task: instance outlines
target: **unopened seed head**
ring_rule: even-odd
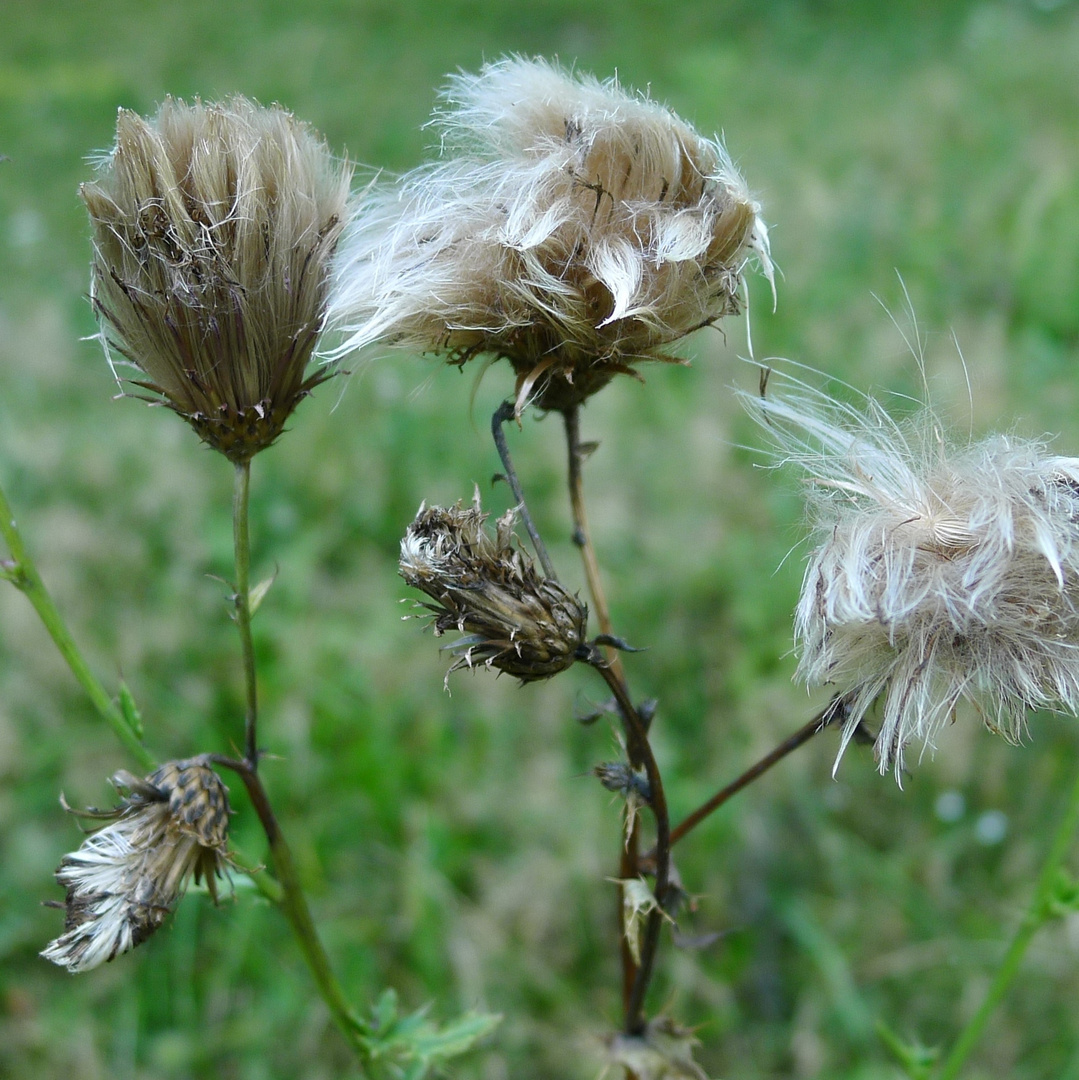
[[[900,424],[869,397],[858,407],[844,405],[792,379],[773,375],[768,397],[745,399],[778,448],[780,458],[802,470],[813,541],[794,624],[801,653],[798,674],[810,684],[835,684],[848,701],[844,746],[876,698],[883,697],[882,723],[876,747],[881,770],[902,768],[904,747],[914,739],[928,745],[962,700],[972,703],[990,729],[1018,739],[1030,708],[1079,709],[1079,459],[1054,456],[1043,443],[1002,434],[975,441],[952,435],[929,409]]]
[[[405,176],[398,186],[373,190],[360,208],[343,243],[331,318],[348,336],[341,353],[379,340],[443,354],[459,364],[482,352],[510,360],[517,374],[518,411],[530,399],[545,409],[569,409],[642,360],[671,360],[669,347],[687,334],[739,309],[745,264],[754,256],[771,276],[767,234],[756,204],[720,142],[704,138],[669,110],[647,98],[541,60],[510,58],[451,79],[433,123],[441,135],[444,159]]]
[[[424,592],[432,601],[424,605],[434,616],[432,623],[436,636],[454,628],[465,635],[450,646],[457,658],[450,670],[481,664],[510,674],[525,682],[548,678],[572,666],[586,637],[588,607],[554,580],[542,577],[517,543],[513,534],[515,515],[512,510],[498,520],[494,536],[488,532],[477,494],[472,506],[421,507],[401,543],[400,569],[406,583]]]
[[[112,783],[125,797],[114,810],[77,812],[79,816],[109,823],[90,834],[78,850],[64,857],[56,873],[57,881],[66,888],[65,932],[42,952],[41,956],[74,972],[91,969],[137,947],[163,923],[191,879],[203,881],[216,900],[216,879],[226,868],[229,806],[226,789],[204,757],[167,763],[142,781],[126,772],[117,773]]]
[[[99,178],[79,191],[92,220],[94,247],[92,294],[107,352],[116,370],[122,356],[139,371],[126,382],[182,415],[208,444],[238,463],[274,442],[297,403],[332,372],[324,367],[308,373],[308,363],[325,320],[329,262],[344,220],[350,174],[312,130],[279,106],[264,108],[238,96],[216,105],[166,99],[152,120],[121,109],[114,148],[99,164]]]

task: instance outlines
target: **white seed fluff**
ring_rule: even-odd
[[[548,408],[587,394],[640,360],[664,359],[667,347],[690,332],[739,309],[744,265],[754,256],[771,280],[767,231],[743,181],[720,142],[703,138],[666,108],[646,98],[542,60],[509,58],[451,79],[433,123],[440,135],[444,157],[404,176],[399,184],[371,187],[345,232],[331,302],[331,321],[347,338],[335,356],[380,341],[448,355],[459,363],[481,352],[510,359],[519,375],[518,398],[549,388]]]
[[[872,397],[853,408],[786,376],[772,376],[768,397],[743,396],[751,413],[766,427],[782,459],[807,475],[806,498],[812,543],[795,620],[795,636],[800,649],[798,676],[809,684],[834,684],[848,696],[849,708],[840,755],[873,702],[883,695],[882,724],[875,746],[880,768],[902,771],[904,747],[914,739],[931,748],[934,735],[963,698],[973,704],[989,728],[1015,740],[1022,734],[1028,709],[1043,708],[1077,712],[1079,695],[1079,458],[1053,456],[1043,443],[1002,434],[975,441],[951,438],[930,408],[899,424]]]

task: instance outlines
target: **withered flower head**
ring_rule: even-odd
[[[700,1043],[691,1030],[683,1027],[668,1017],[657,1017],[650,1021],[640,1035],[618,1034],[610,1038],[608,1044],[607,1065],[621,1068],[642,1080],[708,1080],[706,1072],[693,1060],[693,1051]]]
[[[330,320],[349,335],[338,354],[379,341],[446,354],[456,364],[482,353],[508,358],[517,373],[517,412],[531,399],[544,409],[569,409],[641,360],[670,360],[668,347],[689,333],[739,309],[745,263],[754,255],[771,280],[768,238],[758,207],[719,141],[705,139],[670,111],[641,95],[538,59],[509,58],[451,79],[432,123],[440,133],[445,158],[405,175],[398,186],[372,191],[345,233]]]
[[[584,641],[587,627],[587,606],[552,579],[541,578],[529,558],[516,545],[513,530],[515,515],[513,509],[500,518],[493,538],[483,526],[488,515],[481,511],[477,492],[471,507],[421,507],[401,543],[400,572],[408,584],[426,593],[434,602],[422,605],[434,613],[433,625],[436,635],[455,628],[466,635],[451,645],[457,658],[450,671],[480,663],[515,676],[524,682],[548,678],[571,666]]]
[[[216,105],[166,99],[152,121],[126,109],[119,112],[115,147],[100,165],[100,179],[79,189],[93,225],[92,295],[107,352],[115,348],[142,373],[129,381],[186,419],[206,443],[240,463],[275,441],[296,404],[332,371],[324,367],[308,375],[308,363],[325,319],[329,259],[342,227],[350,177],[350,168],[334,160],[319,135],[278,106],[264,108],[238,96]]]
[[[225,870],[229,809],[227,790],[203,756],[165,764],[143,780],[121,770],[111,781],[124,798],[116,809],[76,811],[77,815],[109,823],[88,836],[78,851],[64,856],[56,873],[57,882],[66,887],[65,932],[40,954],[45,958],[74,972],[92,969],[143,943],[163,922],[191,879],[203,880],[216,901],[216,877]]]
[[[792,379],[772,376],[783,385],[766,399],[746,399],[782,453],[807,476],[806,494],[813,539],[794,625],[801,648],[799,675],[811,684],[832,683],[847,696],[844,748],[875,699],[883,697],[882,722],[876,746],[881,772],[893,764],[899,778],[905,744],[914,739],[927,744],[965,698],[990,728],[1014,739],[1021,735],[1029,708],[1079,709],[1079,459],[1052,455],[1042,443],[999,434],[977,441],[952,437],[929,408],[900,424],[877,402],[867,397],[860,407],[848,406]]]

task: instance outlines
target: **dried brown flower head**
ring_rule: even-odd
[[[343,223],[351,170],[332,158],[325,144],[311,129],[277,106],[264,108],[238,96],[218,105],[166,100],[152,121],[125,109],[119,112],[115,147],[100,165],[100,178],[80,189],[93,226],[94,249],[92,294],[108,356],[114,348],[142,372],[130,381],[185,418],[206,443],[240,463],[274,441],[299,400],[333,372],[324,367],[308,375],[308,363],[325,319],[328,262]]]
[[[531,399],[544,409],[570,409],[641,360],[671,360],[667,348],[687,334],[739,309],[744,267],[754,254],[771,278],[767,231],[741,177],[718,141],[706,139],[658,103],[580,74],[569,74],[547,61],[509,58],[451,79],[435,119],[447,157],[405,176],[398,187],[371,191],[349,227],[342,248],[330,319],[349,335],[339,354],[380,340],[447,355],[458,364],[481,352],[509,359],[517,374],[517,412]]]
[[[620,1067],[641,1080],[707,1080],[707,1073],[693,1060],[693,1052],[700,1042],[690,1030],[683,1027],[668,1017],[657,1017],[649,1022],[640,1035],[616,1034],[608,1042],[607,1066]]]
[[[66,888],[65,932],[42,952],[41,956],[74,972],[89,970],[136,947],[161,925],[191,879],[202,880],[216,901],[216,877],[225,870],[229,809],[227,789],[202,757],[167,763],[143,780],[121,770],[111,781],[124,796],[119,806],[110,811],[86,810],[75,814],[110,823],[89,835],[77,852],[64,856],[56,873],[57,881]]]
[[[455,628],[466,635],[451,645],[457,658],[450,670],[481,663],[512,675],[525,682],[548,678],[568,668],[578,657],[587,631],[587,606],[555,581],[540,576],[529,558],[516,546],[513,528],[516,514],[511,510],[498,520],[495,537],[487,532],[477,493],[470,508],[460,503],[448,508],[422,506],[401,543],[400,572],[408,584],[426,593],[434,603],[422,605],[435,614],[433,622],[436,635]]]

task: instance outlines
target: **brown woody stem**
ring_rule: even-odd
[[[773,766],[832,723],[845,717],[845,697],[838,696],[808,722],[730,783],[721,789],[684,819],[672,830],[670,840],[672,846],[732,797],[758,779]],[[646,862],[652,858],[654,853],[649,853],[644,858]]]

